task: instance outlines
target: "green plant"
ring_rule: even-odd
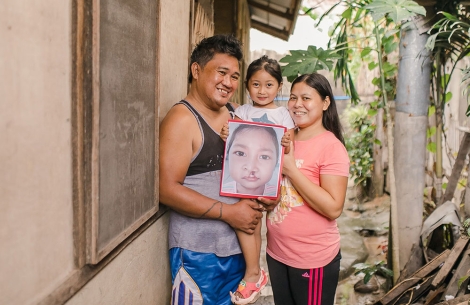
[[[373,276],[381,275],[387,279],[392,279],[393,277],[393,271],[386,267],[385,261],[381,261],[374,264],[361,263],[353,265],[354,269],[356,270],[354,274],[357,275],[361,273],[365,275],[364,276],[363,280],[365,284],[367,284]],[[378,279],[376,283],[379,283]]]
[[[375,128],[376,128],[368,114],[367,106],[359,105],[354,107],[350,107],[344,111],[344,116],[349,126],[345,139],[346,148],[348,152],[350,160],[350,173],[354,180],[355,185],[361,185],[362,187],[366,187],[368,178],[370,178],[372,174],[374,160],[372,159]]]
[[[444,127],[444,108],[452,96],[452,92],[447,92],[450,79],[456,68],[459,61],[468,56],[470,52],[470,14],[463,9],[464,7],[458,5],[458,2],[449,3],[451,1],[442,3],[442,7],[438,8],[442,11],[436,16],[440,17],[438,21],[434,23],[428,33],[430,34],[426,44],[426,49],[431,51],[433,62],[432,79],[433,91],[433,97],[432,101],[434,109],[433,113],[436,118],[436,130],[435,135],[436,139],[435,143],[428,143],[428,150],[436,154],[436,162],[435,166],[436,178],[436,196],[439,202],[442,194],[442,179],[443,175],[442,164],[442,137],[446,135],[443,131]],[[463,82],[470,78],[470,69],[463,69]],[[470,114],[470,104],[465,112],[468,117]]]
[[[470,237],[470,218],[467,218],[462,224],[461,230],[461,234],[462,234],[467,237]]]

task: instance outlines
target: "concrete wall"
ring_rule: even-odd
[[[3,0],[0,6],[0,156],[0,304],[36,304],[50,294],[74,272],[72,205],[71,81],[72,0],[46,0],[33,2],[24,0]],[[167,215],[165,215],[142,234],[69,300],[68,304],[168,304],[170,299],[167,248]],[[189,7],[189,1],[161,0],[160,41],[160,117],[164,116],[170,106],[186,95],[187,84],[186,80],[189,45]]]
[[[190,48],[189,41],[189,29],[190,1],[183,1],[165,0],[161,2],[160,44],[160,70],[159,74],[161,87],[159,108],[160,118],[160,122],[171,106],[186,96],[188,87],[187,77],[189,69],[188,68]]]
[[[167,251],[167,240],[168,214],[159,220],[142,234],[131,244],[102,271],[97,275],[70,300],[65,304],[72,305],[111,304],[131,304],[135,305],[146,304],[165,305],[170,303],[171,281]]]
[[[72,213],[71,128],[71,1],[53,0],[32,2],[23,0],[3,0],[0,5],[0,97],[0,216],[0,304],[29,304],[51,289],[73,270]]]

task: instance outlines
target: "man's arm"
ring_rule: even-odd
[[[254,209],[258,207],[256,202],[247,199],[241,200],[234,204],[226,204],[205,196],[195,191],[183,186],[184,179],[195,151],[199,149],[202,139],[197,122],[192,114],[183,106],[175,106],[169,112],[160,125],[159,173],[160,189],[160,201],[171,208],[180,213],[195,218],[201,218],[220,219],[226,222],[232,227],[246,232],[250,234],[254,231],[255,227],[262,215],[260,211]]]

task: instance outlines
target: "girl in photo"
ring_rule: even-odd
[[[278,184],[268,184],[275,173],[275,169],[279,162],[279,141],[275,130],[271,127],[266,127],[248,124],[244,124],[239,126],[233,131],[227,144],[227,151],[225,159],[228,165],[227,169],[232,180],[223,184],[222,191],[228,193],[235,193],[243,195],[256,195],[266,197],[272,197],[277,195],[278,188]]]

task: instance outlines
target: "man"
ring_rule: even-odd
[[[218,133],[231,117],[232,106],[229,101],[238,87],[240,78],[239,63],[242,58],[242,49],[239,41],[232,36],[218,35],[202,40],[193,51],[190,60],[190,73],[188,79],[191,85],[189,93],[184,100],[172,107],[162,122],[160,128],[160,201],[171,208],[169,235],[170,259],[173,286],[172,291],[172,304],[203,304],[231,304],[229,292],[235,290],[244,273],[245,264],[234,229],[241,230],[251,235],[261,218],[263,209],[270,209],[277,202],[261,198],[257,201],[219,196],[224,144]]]

